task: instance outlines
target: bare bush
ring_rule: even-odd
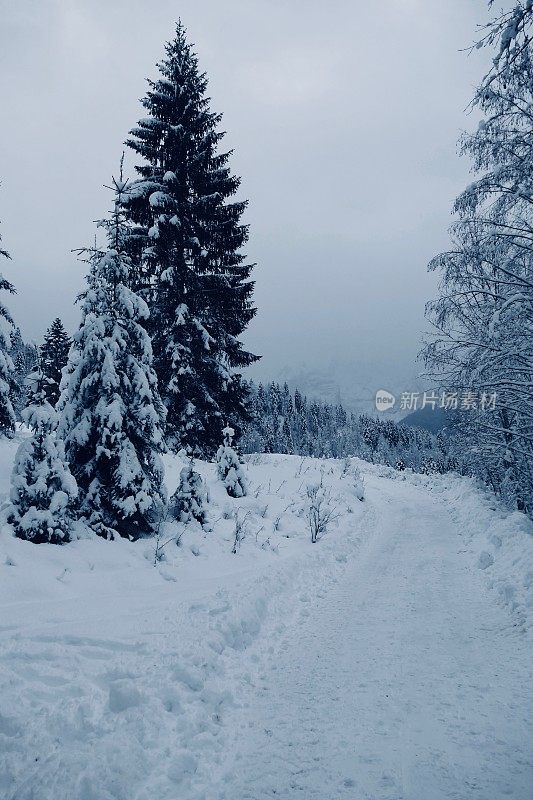
[[[360,470],[356,464],[349,458],[347,458],[342,461],[341,477],[350,480],[353,485],[354,493],[358,500],[363,501],[365,496],[364,487],[364,480]]]
[[[237,554],[242,542],[246,536],[247,530],[247,525],[250,514],[250,512],[248,512],[241,517],[240,514],[240,509],[237,509],[234,515],[235,524],[234,531],[234,538],[231,552],[233,554]]]
[[[319,484],[308,485],[306,490],[307,498],[307,518],[311,535],[311,539],[312,543],[316,543],[325,533],[330,522],[337,517],[336,509],[332,504],[331,492],[323,486],[322,480]]]

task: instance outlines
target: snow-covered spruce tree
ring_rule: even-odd
[[[45,389],[48,401],[54,406],[56,405],[60,394],[59,388],[61,383],[62,371],[67,364],[71,341],[64,327],[60,318],[56,318],[49,327],[44,337],[44,341],[40,349],[40,361],[43,372],[48,379]]]
[[[8,310],[4,304],[0,302],[0,435],[11,436],[15,428],[15,415],[11,399],[16,390],[15,371],[14,365],[9,352],[11,346],[10,335],[13,328],[13,320]],[[15,290],[12,284],[0,273],[0,291],[6,291],[14,295]],[[0,244],[0,256],[10,259],[9,253],[2,248]],[[0,234],[0,243],[2,238]]]
[[[436,257],[429,266],[442,272],[440,297],[427,308],[436,333],[424,350],[426,362],[445,386],[472,391],[483,399],[496,393],[495,411],[488,413],[484,408],[469,412],[461,427],[476,470],[510,505],[533,514],[533,180],[533,145],[531,113],[533,102],[533,10],[531,2],[516,2],[513,9],[491,22],[477,46],[496,46],[496,53],[491,70],[479,86],[472,104],[484,115],[475,133],[463,137],[463,152],[471,157],[476,178],[454,203],[458,219],[452,229],[453,249]]]
[[[87,290],[82,298],[82,324],[74,336],[68,364],[61,385],[59,433],[65,440],[67,457],[80,489],[80,510],[90,526],[100,535],[113,539],[116,533],[132,538],[152,533],[157,527],[165,497],[162,484],[163,470],[159,454],[163,449],[164,409],[158,394],[156,376],[152,366],[152,351],[150,341],[143,324],[149,314],[146,304],[130,287],[130,260],[123,250],[123,222],[119,209],[120,194],[126,186],[121,181],[116,183],[117,201],[112,219],[101,224],[107,229],[108,247],[104,252],[89,251],[90,270]]]
[[[217,129],[222,115],[210,112],[206,76],[199,71],[197,58],[186,38],[185,28],[178,22],[174,40],[167,44],[157,80],[149,80],[149,90],[142,102],[147,114],[131,132],[126,144],[144,159],[136,168],[140,176],[123,196],[123,205],[132,226],[128,247],[136,268],[136,287],[148,304],[151,316],[146,325],[152,340],[161,396],[167,410],[166,439],[172,450],[186,447],[196,455],[213,456],[222,437],[223,419],[232,419],[238,425],[246,416],[247,388],[238,371],[257,359],[243,348],[239,338],[256,312],[251,303],[253,284],[249,279],[251,268],[240,251],[248,237],[248,228],[240,222],[246,202],[228,202],[238,189],[241,180],[231,174],[228,164],[230,153],[218,153],[218,146],[224,134]]]
[[[223,442],[219,447],[216,454],[217,472],[219,478],[225,486],[227,493],[232,497],[239,498],[247,495],[247,484],[245,476],[237,454],[232,445],[234,435],[234,431],[231,427],[227,426],[223,430]]]
[[[22,338],[20,328],[14,327],[10,336],[10,348],[9,353],[14,365],[14,387],[11,394],[11,399],[15,414],[16,420],[21,420],[21,415],[23,408],[27,405],[28,399],[29,388],[26,384],[26,378],[36,367],[39,357],[37,347],[32,343],[25,343]]]
[[[37,543],[48,542],[58,544],[69,541],[73,514],[73,505],[77,496],[77,486],[66,461],[62,439],[56,437],[57,413],[47,400],[45,388],[47,380],[41,370],[37,370],[28,376],[29,401],[22,413],[22,419],[32,432],[30,437],[22,441],[16,454],[11,480],[10,506],[7,512],[7,519],[13,526],[17,537]]]
[[[202,525],[206,522],[208,501],[206,486],[200,474],[194,470],[194,463],[191,457],[180,471],[180,480],[176,490],[169,500],[169,512],[177,520],[183,523],[189,523],[194,519]]]

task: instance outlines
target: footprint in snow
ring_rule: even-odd
[[[173,678],[182,683],[190,689],[196,692],[201,690],[204,685],[203,681],[200,677],[196,676],[190,672],[184,667],[180,665],[175,665],[173,668]]]
[[[142,700],[141,695],[134,685],[134,684],[128,681],[117,681],[112,683],[109,689],[109,700],[108,702],[110,711],[114,713],[120,713],[132,707],[140,706]]]
[[[213,608],[209,610],[209,615],[212,616],[216,616],[220,614],[222,614],[230,610],[231,606],[227,601],[220,606],[216,608]]]

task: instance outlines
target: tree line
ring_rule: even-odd
[[[340,404],[331,404],[314,399],[309,399],[298,390],[291,392],[287,384],[272,382],[265,386],[250,381],[249,386],[251,419],[245,424],[240,442],[243,452],[285,453],[322,458],[341,458],[355,456],[371,462],[390,466],[400,470],[409,469],[423,473],[442,473],[454,470],[467,475],[472,467],[469,461],[460,456],[453,433],[452,418],[450,428],[436,435],[420,428],[403,425],[389,418],[380,419],[369,415],[349,412]]]

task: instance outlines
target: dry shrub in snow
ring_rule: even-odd
[[[318,484],[314,484],[308,485],[306,490],[307,500],[307,518],[311,535],[311,541],[314,543],[326,532],[328,524],[336,517],[336,510],[332,503],[331,492],[325,488],[322,481]]]

